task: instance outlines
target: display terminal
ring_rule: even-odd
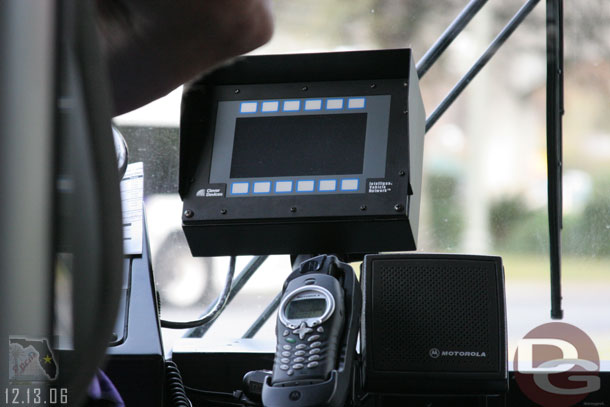
[[[201,256],[246,254],[311,253],[327,252],[352,254],[415,249],[419,211],[425,115],[410,49],[311,54],[250,56],[221,68],[191,85],[185,92],[182,102],[181,131],[180,193],[184,202],[183,227],[193,254]]]

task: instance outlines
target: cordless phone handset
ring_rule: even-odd
[[[313,266],[320,268],[316,272],[302,275],[288,282],[279,308],[277,326],[277,347],[273,369],[272,384],[289,383],[312,383],[327,380],[332,370],[336,368],[339,344],[343,329],[345,312],[343,288],[338,280],[328,273],[333,261],[324,261]]]
[[[359,329],[362,305],[362,294],[356,275],[350,265],[342,262],[335,255],[322,255],[305,260],[290,274],[285,283],[277,319],[277,345],[272,374],[264,380],[261,397],[264,407],[343,407],[349,397],[353,380],[357,337]]]

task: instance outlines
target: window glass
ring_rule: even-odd
[[[419,250],[428,251],[502,255],[506,272],[506,280],[510,360],[517,343],[531,328],[550,320],[550,301],[546,183],[545,104],[546,63],[545,58],[545,5],[541,3],[426,136],[425,147],[422,210],[420,220]],[[610,117],[606,113],[610,95],[608,58],[610,43],[602,28],[610,17],[610,4],[592,0],[565,3],[565,80],[564,153],[563,305],[566,321],[580,327],[594,339],[603,360],[610,361],[610,324],[601,319],[610,313]],[[177,196],[179,89],[167,98],[117,119],[129,143],[132,161],[145,161],[146,203],[155,270],[165,319],[188,319],[198,316],[220,291],[228,261],[224,259],[192,259],[180,227],[181,202]],[[305,2],[274,2],[277,26],[273,40],[255,53],[278,53],[412,47],[416,58],[420,58],[468,1],[440,0],[431,3],[414,0],[312,0]],[[519,2],[489,2],[419,83],[428,115],[466,71],[520,6]],[[279,257],[255,277],[205,336],[212,338],[241,335],[277,293],[289,269],[288,259]],[[274,318],[261,329],[260,337],[273,340]],[[245,257],[237,265],[248,263]]]

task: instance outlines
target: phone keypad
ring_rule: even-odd
[[[292,330],[283,330],[282,335],[285,343],[278,346],[278,351],[281,351],[281,355],[279,368],[289,376],[293,376],[298,371],[302,371],[304,375],[307,370],[317,368],[324,359],[323,354],[323,343],[320,338],[324,332],[324,328],[320,326],[315,329],[311,329],[303,324],[299,328]]]

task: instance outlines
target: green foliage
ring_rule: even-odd
[[[528,215],[526,206],[519,197],[509,197],[509,198],[497,201],[490,206],[489,219],[490,230],[493,240],[494,246],[498,247],[504,245],[507,239],[521,223],[525,220]]]
[[[574,225],[573,229],[567,229],[565,235],[570,239],[565,242],[571,242],[573,247],[568,246],[566,249],[571,249],[578,253],[593,256],[610,256],[610,182],[606,181],[600,181],[594,188],[593,197],[586,206],[577,224]],[[573,236],[569,235],[573,232]]]
[[[549,245],[548,219],[546,208],[528,212],[521,201],[517,198],[508,198],[495,203],[490,210],[490,226],[496,250],[518,253],[547,253]],[[589,202],[581,213],[565,215],[563,219],[562,244],[562,254],[583,257],[610,257],[610,194],[610,182],[597,180],[594,192]]]
[[[504,251],[520,253],[547,253],[549,246],[548,220],[546,209],[538,210],[523,214],[518,220],[513,220],[509,221],[508,233],[502,238],[498,239],[494,236],[495,240],[498,241],[497,249]]]

